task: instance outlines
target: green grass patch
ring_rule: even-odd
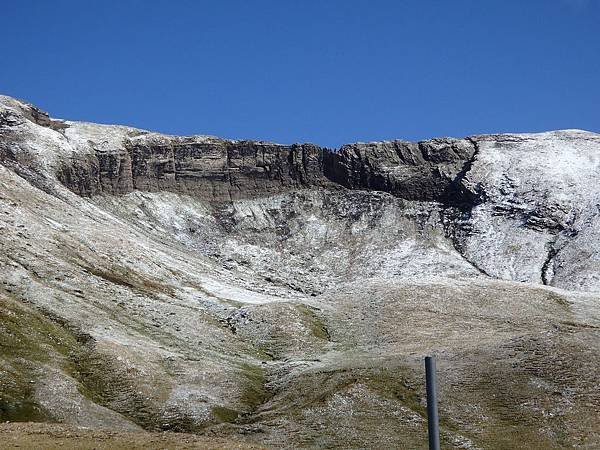
[[[146,277],[125,267],[115,265],[108,268],[98,267],[94,267],[87,265],[81,265],[81,267],[94,276],[101,278],[113,284],[119,285],[137,291],[145,293],[161,293],[173,296],[174,292],[172,288],[161,283]]]
[[[303,304],[299,304],[295,306],[297,311],[300,313],[303,323],[310,331],[313,336],[319,339],[324,340],[329,340],[330,336],[327,328],[320,318],[316,314],[311,308]]]
[[[235,422],[238,417],[241,413],[239,411],[224,407],[217,406],[212,408],[212,414],[217,421],[223,423],[221,422],[231,423]]]
[[[266,373],[265,369],[257,365],[253,365],[244,363],[240,365],[241,371],[241,375],[245,378],[243,392],[241,398],[242,403],[248,407],[250,413],[253,411],[270,398],[270,394],[265,386],[267,381]]]
[[[41,421],[50,419],[49,414],[34,400],[34,389],[37,379],[37,369],[54,361],[60,366],[68,365],[67,361],[70,354],[77,350],[80,344],[78,337],[62,326],[27,304],[5,295],[0,295],[0,421]]]

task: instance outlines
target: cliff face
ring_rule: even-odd
[[[416,144],[400,141],[345,145],[339,152],[308,144],[297,144],[288,146],[252,141],[229,141],[212,138],[142,137],[127,139],[119,149],[97,149],[85,159],[73,159],[61,167],[57,177],[71,190],[81,195],[110,194],[124,194],[137,190],[153,192],[163,190],[192,195],[205,200],[219,201],[257,197],[302,188],[339,185],[347,188],[383,191],[408,200],[451,201],[458,192],[455,180],[475,152],[474,146],[469,140],[449,139],[437,139]]]
[[[399,141],[352,144],[343,146],[338,153],[331,154],[325,172],[329,178],[348,188],[381,191],[409,200],[432,201],[457,201],[461,191],[457,184],[459,175],[475,153],[475,146],[470,140],[447,138],[414,143]]]
[[[69,161],[60,168],[58,178],[71,190],[81,195],[110,194],[124,194],[137,190],[152,192],[167,191],[191,195],[204,200],[221,201],[262,196],[297,188],[321,185],[327,181],[323,175],[324,153],[321,148],[308,144],[286,146],[252,141],[229,141],[213,138],[188,138],[144,136],[125,140],[119,149],[95,149],[86,158]]]
[[[437,139],[415,143],[398,141],[350,144],[336,151],[309,144],[280,145],[271,143],[250,141],[231,141],[209,137],[175,137],[131,130],[122,132],[121,140],[113,141],[110,146],[99,135],[85,141],[84,149],[63,160],[57,170],[58,179],[68,188],[79,195],[90,196],[102,193],[116,195],[129,193],[135,190],[154,192],[161,190],[191,195],[204,200],[220,201],[259,197],[297,189],[323,186],[382,191],[407,200],[457,202],[462,191],[457,183],[460,174],[475,153],[475,145],[468,139]],[[73,123],[63,123],[65,138],[81,142],[81,132],[89,131],[89,126]],[[50,119],[44,119],[39,124],[45,127]]]
[[[169,192],[215,203],[261,198],[308,189],[349,190],[386,193],[410,202],[435,202],[442,212],[445,233],[462,256],[484,273],[499,278],[587,289],[600,289],[600,276],[575,262],[586,255],[587,260],[600,261],[600,251],[587,249],[593,241],[600,219],[594,207],[600,195],[597,178],[600,168],[600,136],[576,130],[536,134],[476,136],[464,139],[445,138],[419,142],[392,141],[349,144],[334,151],[311,144],[281,145],[265,142],[227,140],[204,136],[181,137],[164,135],[131,128],[55,120],[31,105],[5,98],[0,117],[0,156],[6,165],[42,189],[52,192],[55,179],[80,196],[125,195],[134,192]]]
[[[57,120],[26,103],[0,96],[0,421],[43,421],[123,431],[168,430],[199,432],[275,447],[420,448],[426,440],[422,355],[438,354],[443,445],[449,448],[515,448],[533,440],[542,448],[600,447],[600,405],[595,374],[600,373],[600,135],[576,130],[437,139],[416,143],[400,141],[349,144],[335,151],[308,144],[286,146],[263,142],[233,141],[204,136],[176,137],[125,127]]]
[[[81,195],[110,194],[124,194],[137,190],[153,192],[163,190],[192,195],[202,199],[218,201],[257,197],[300,188],[340,185],[347,188],[387,192],[408,200],[439,201],[452,201],[460,194],[455,181],[476,150],[470,140],[438,139],[416,143],[399,141],[344,145],[339,152],[308,144],[297,144],[288,146],[252,141],[229,141],[212,138],[148,138],[144,136],[126,140],[121,148],[109,150],[99,149],[83,160],[74,159],[61,167],[58,177],[68,188]]]

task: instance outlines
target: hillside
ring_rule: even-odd
[[[600,447],[600,201],[600,135],[578,130],[433,139],[417,143],[398,141],[348,144],[335,151],[312,144],[281,145],[265,142],[228,140],[206,136],[177,137],[126,127],[58,120],[22,101],[0,95],[0,422],[47,422],[95,433],[110,429],[116,439],[155,439],[159,431],[202,434],[230,446],[373,448],[426,448],[423,355],[437,354],[443,448],[596,448]],[[21,426],[0,433],[22,433]]]

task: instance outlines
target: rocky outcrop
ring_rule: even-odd
[[[323,174],[324,154],[320,147],[309,144],[301,144],[286,146],[263,142],[245,141],[230,141],[207,137],[171,138],[143,136],[139,138],[125,140],[121,148],[107,150],[94,148],[94,153],[82,158],[73,158],[59,169],[58,178],[66,186],[78,194],[87,196],[102,193],[117,195],[139,190],[148,192],[167,191],[192,195],[203,200],[224,201],[270,195],[296,188],[328,184]]]
[[[59,131],[73,151],[55,167],[58,179],[71,190],[80,195],[90,196],[102,193],[119,195],[137,190],[155,192],[161,190],[189,194],[204,200],[221,201],[259,197],[288,191],[292,189],[323,186],[382,191],[407,200],[438,201],[456,203],[462,201],[460,186],[455,182],[475,153],[475,145],[468,139],[436,139],[415,143],[395,141],[349,144],[338,150],[332,150],[311,144],[282,145],[257,141],[235,141],[203,136],[182,137],[168,136],[122,127],[112,127],[55,120],[35,107],[10,99],[3,110],[6,129],[30,128],[33,124]],[[22,132],[2,140],[5,145],[16,147],[23,136]]]
[[[202,137],[160,137],[144,135],[124,142],[121,148],[107,150],[95,148],[93,156],[72,159],[59,170],[59,178],[67,187],[81,195],[93,195],[99,193],[122,194],[137,190],[154,192],[162,190],[192,195],[205,200],[223,201],[264,196],[299,188],[339,185],[350,189],[379,190],[407,200],[441,201],[457,202],[461,192],[455,182],[462,169],[476,151],[470,140],[438,139],[416,143],[397,141],[347,145],[336,151],[309,144],[282,145],[252,141],[232,141]]]
[[[322,184],[325,180],[323,176],[323,152],[321,148],[308,144],[287,146],[251,141],[229,141],[213,139],[178,138],[163,142],[154,142],[145,138],[126,143],[126,148],[130,160],[133,185],[136,190],[151,191],[164,190],[189,194],[206,200],[219,201],[255,197],[274,194],[291,189]],[[122,163],[129,162],[126,156]]]
[[[400,141],[379,142],[344,145],[339,152],[330,155],[326,173],[329,178],[348,188],[383,191],[408,200],[437,201],[458,201],[457,196],[460,192],[455,183],[458,176],[475,152],[475,145],[470,140],[445,138],[415,143]]]

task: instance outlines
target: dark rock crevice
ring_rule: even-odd
[[[442,203],[449,206],[456,207],[465,212],[470,212],[472,208],[486,201],[487,196],[481,183],[478,183],[473,186],[468,186],[468,175],[472,168],[479,154],[479,146],[477,141],[472,138],[467,138],[473,147],[473,151],[449,185],[442,197]]]
[[[450,241],[457,252],[462,258],[483,275],[490,276],[486,271],[465,255],[464,244],[465,236],[470,236],[472,233],[472,228],[470,222],[473,208],[487,201],[487,196],[481,184],[476,184],[474,188],[467,185],[468,175],[478,157],[480,149],[477,141],[472,138],[466,138],[473,145],[473,151],[460,170],[450,184],[442,197],[442,202],[443,208],[441,212],[441,216],[446,236]]]
[[[471,209],[465,209],[466,203],[461,203],[461,207],[449,206],[445,206],[441,211],[441,217],[445,235],[449,240],[456,251],[465,261],[483,275],[493,277],[467,256],[464,247],[465,236],[471,236],[472,232],[470,223]]]
[[[542,284],[547,285],[551,285],[552,279],[554,275],[554,259],[557,255],[558,251],[554,246],[556,239],[548,243],[548,252],[545,260],[541,268],[541,276]]]

